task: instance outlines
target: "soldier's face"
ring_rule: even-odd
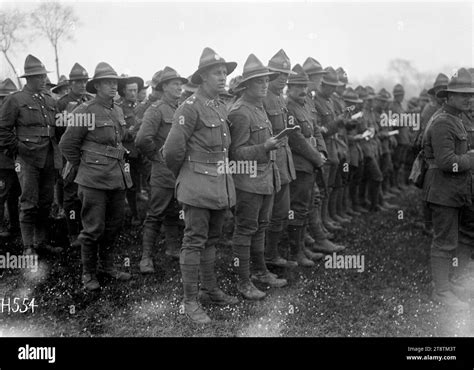
[[[313,74],[309,76],[310,83],[308,85],[309,90],[311,91],[315,91],[319,89],[320,88],[323,75],[324,74]]]
[[[70,82],[71,90],[75,95],[82,95],[86,93],[86,86],[87,80],[85,79],[83,80],[74,80]]]
[[[47,77],[46,73],[41,75],[37,75],[31,76],[27,78],[27,83],[31,89],[37,92],[43,91],[46,87],[46,81]]]
[[[227,75],[227,68],[223,63],[222,65],[218,65],[211,67],[201,75],[203,81],[203,85],[205,85],[210,92],[214,94],[225,93],[225,87]]]
[[[343,94],[345,89],[345,85],[341,86],[336,87],[336,91],[339,95],[343,96],[341,95]]]
[[[127,84],[124,89],[124,99],[131,102],[136,102],[138,94],[138,87],[137,83],[130,83],[132,84]]]
[[[280,72],[277,78],[270,82],[270,86],[278,92],[280,92],[281,93],[286,85],[289,75],[288,73],[284,73]]]
[[[471,100],[473,96],[473,94],[465,93],[448,93],[448,104],[462,111],[469,111],[471,108]]]
[[[369,109],[373,107],[373,99],[366,99],[364,103],[364,106]]]
[[[140,102],[144,101],[147,95],[147,89],[143,89],[138,93],[137,100]]]
[[[117,80],[113,79],[102,79],[104,80],[99,80],[95,85],[97,91],[97,95],[101,97],[106,98],[112,99],[116,96],[117,92],[118,85]]]
[[[403,101],[404,97],[404,93],[401,93],[394,95],[395,102],[396,100],[399,104],[400,103]]]
[[[308,91],[308,89],[307,85],[288,85],[288,88],[287,93],[289,97],[301,104],[303,104]]]
[[[247,89],[245,90],[245,94],[250,97],[256,99],[261,99],[265,97],[266,97],[268,91],[269,83],[269,79],[268,75],[263,77],[254,78],[246,82]]]
[[[331,85],[325,84],[321,84],[321,91],[324,96],[328,97],[332,95],[335,92],[336,88],[336,87]]]
[[[182,92],[182,82],[178,78],[167,83],[164,83],[162,87],[164,93],[168,95],[173,99],[177,99],[181,96]]]

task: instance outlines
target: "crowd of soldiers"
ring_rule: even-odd
[[[413,186],[408,179],[416,156],[422,153],[427,167],[422,198],[424,232],[433,236],[432,250],[433,298],[452,307],[465,308],[466,271],[474,241],[473,172],[474,125],[472,119],[472,70],[460,69],[451,79],[440,73],[432,87],[406,103],[404,87],[397,83],[391,93],[384,88],[377,92],[370,86],[351,88],[343,68],[322,67],[313,57],[293,66],[283,49],[278,51],[265,66],[253,53],[247,58],[241,75],[231,79],[227,89],[227,76],[236,69],[236,62],[227,62],[211,48],[204,48],[197,70],[187,79],[168,66],[154,74],[147,87],[141,77],[120,75],[105,61],[98,64],[92,78],[78,62],[55,86],[48,81],[46,67],[35,57],[29,54],[24,65],[26,84],[20,92],[9,78],[0,84],[0,144],[0,237],[5,238],[21,234],[25,255],[61,253],[62,248],[52,246],[47,230],[53,200],[67,221],[70,248],[81,248],[82,281],[86,290],[93,291],[101,287],[96,275],[105,274],[121,282],[132,277],[114,266],[113,249],[128,207],[132,226],[143,226],[142,255],[138,266],[142,274],[154,273],[153,255],[158,238],[164,234],[167,255],[179,260],[184,293],[183,308],[187,316],[196,323],[211,322],[202,304],[228,305],[238,303],[238,298],[224,293],[218,286],[215,270],[216,252],[226,219],[233,218],[232,248],[238,281],[237,290],[247,300],[259,300],[266,296],[253,282],[280,289],[288,282],[267,268],[311,268],[327,254],[340,253],[347,248],[332,241],[339,231],[349,226],[353,219],[371,212],[383,212],[400,208],[395,204],[401,193]],[[147,217],[141,220],[136,201],[147,201]],[[406,113],[416,118],[408,124],[400,119]],[[459,261],[453,273],[452,257],[456,255]]]

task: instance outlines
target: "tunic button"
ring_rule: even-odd
[[[44,106],[40,106],[43,108],[44,108]]]
[[[45,117],[47,117],[46,113],[44,116]]]
[[[225,153],[226,149],[225,147],[223,151],[224,151]]]
[[[226,133],[224,133],[223,136],[226,136]]]
[[[208,171],[205,171],[205,174],[208,174]]]
[[[212,127],[216,126],[214,125],[216,124],[212,124]]]
[[[224,119],[221,118],[221,120],[220,118],[221,122],[224,122]]]

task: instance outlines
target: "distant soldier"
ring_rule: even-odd
[[[284,144],[276,150],[276,160],[281,182],[281,190],[275,194],[272,206],[270,225],[266,235],[265,256],[265,261],[267,265],[286,267],[296,266],[296,263],[290,263],[280,256],[278,247],[281,239],[282,233],[287,227],[290,208],[290,182],[296,179],[296,175],[291,150],[286,140]],[[263,100],[263,105],[272,126],[273,135],[277,135],[287,127],[287,108],[283,96],[283,92],[290,74],[295,74],[291,70],[291,65],[290,60],[282,48],[271,58],[268,64],[269,70],[278,73],[278,77],[269,82],[268,92],[266,96]]]
[[[54,95],[56,99],[60,99],[64,96],[68,94],[70,90],[69,82],[66,77],[67,76],[61,75],[56,86],[51,89],[51,91]]]
[[[6,238],[19,233],[20,231],[18,205],[18,199],[21,193],[21,189],[15,169],[14,160],[2,152],[0,150],[0,238]],[[6,97],[19,90],[11,79],[8,78],[0,83],[0,107]],[[6,221],[4,217],[5,203],[7,207],[9,219],[9,227],[6,226]]]
[[[68,94],[62,97],[57,103],[59,112],[70,113],[79,105],[92,99],[92,96],[86,92],[86,84],[89,78],[87,71],[79,63],[75,63],[70,72],[69,79],[70,90]],[[63,184],[64,200],[63,204],[67,223],[69,239],[72,247],[80,247],[80,243],[77,238],[81,229],[81,217],[80,219],[81,204],[77,194],[78,186],[72,178],[67,181],[63,180]],[[58,125],[57,130],[59,140],[65,131],[67,119],[62,126]],[[65,166],[64,171],[69,170],[68,166]]]
[[[431,249],[431,264],[434,287],[432,299],[454,309],[465,310],[469,309],[469,304],[462,301],[466,295],[461,293],[468,287],[458,285],[456,281],[450,280],[451,273],[457,272],[458,276],[461,272],[453,267],[453,258],[456,257],[464,270],[470,260],[473,237],[472,220],[473,210],[472,171],[474,171],[474,152],[469,146],[468,133],[462,121],[464,115],[471,109],[470,102],[474,94],[474,87],[472,87],[472,77],[466,69],[461,68],[450,80],[445,89],[437,92],[437,97],[446,98],[446,102],[434,115],[431,119],[423,140],[425,157],[429,165],[424,182],[425,199],[432,211],[432,215],[434,234]]]
[[[48,224],[51,205],[53,201],[55,174],[62,167],[62,162],[55,135],[55,126],[56,102],[48,95],[43,93],[45,89],[47,71],[42,63],[34,56],[28,55],[25,61],[25,73],[21,77],[26,78],[26,84],[23,90],[13,93],[6,98],[0,110],[0,147],[4,155],[12,159],[16,158],[15,169],[18,175],[22,191],[20,199],[20,224],[25,254],[36,254],[35,250],[40,251],[59,252],[62,248],[54,248],[49,245],[48,234]]]
[[[126,125],[122,111],[113,101],[120,78],[112,67],[106,63],[102,62],[97,65],[93,79],[87,82],[86,89],[89,93],[96,94],[95,98],[78,106],[73,112],[74,117],[89,117],[94,120],[94,128],[82,125],[70,125],[62,137],[60,144],[61,151],[71,165],[71,170],[66,175],[65,181],[75,181],[78,185],[78,193],[82,206],[81,214],[82,229],[78,238],[81,244],[82,264],[83,271],[82,282],[87,290],[98,290],[100,286],[97,276],[98,271],[120,281],[130,280],[131,276],[114,268],[112,252],[115,240],[123,223],[125,199],[125,189],[131,186],[130,174],[124,160],[125,151],[122,142]]]
[[[192,75],[191,82],[200,86],[198,90],[177,109],[174,116],[172,127],[163,147],[163,154],[166,164],[176,176],[176,198],[183,205],[185,225],[184,237],[180,255],[180,263],[184,293],[184,312],[196,323],[209,323],[210,319],[198,302],[198,283],[201,278],[201,301],[220,305],[237,304],[237,298],[229,296],[218,288],[215,271],[216,245],[220,237],[227,208],[235,206],[235,189],[232,175],[218,172],[218,165],[229,161],[230,134],[227,122],[227,111],[223,103],[218,100],[218,95],[225,91],[226,77],[237,67],[235,62],[227,62],[210,48],[205,48],[201,56],[198,70]]]
[[[146,111],[135,141],[136,147],[152,162],[151,179],[151,197],[148,212],[144,223],[143,238],[143,252],[140,264],[140,272],[145,273],[153,273],[154,269],[152,257],[152,252],[162,225],[164,225],[166,249],[166,254],[173,257],[179,258],[182,237],[179,227],[179,214],[180,208],[174,196],[175,178],[173,173],[167,167],[162,156],[159,151],[165,142],[172,125],[173,116],[178,106],[182,84],[187,83],[187,79],[183,78],[173,69],[165,66],[155,87],[163,92],[162,99],[154,103]]]
[[[263,298],[266,294],[255,287],[250,279],[270,285],[272,287],[284,287],[288,282],[284,279],[279,279],[267,269],[264,258],[265,234],[270,222],[271,210],[274,194],[280,191],[280,176],[275,162],[276,158],[276,149],[284,145],[285,138],[278,140],[273,137],[272,126],[263,106],[263,100],[267,94],[269,81],[278,77],[278,73],[269,71],[254,54],[250,54],[245,63],[241,81],[239,86],[245,87],[241,98],[236,101],[229,114],[231,138],[230,157],[233,165],[244,169],[244,173],[235,173],[234,178],[236,191],[235,222],[235,227],[232,241],[234,256],[238,261],[238,282],[237,289],[246,299],[255,300]],[[252,276],[250,276],[250,264],[252,264]],[[249,170],[254,167],[254,174]]]
[[[153,76],[150,82],[150,86],[152,87],[152,93],[148,96],[136,106],[135,111],[135,116],[140,126],[143,119],[145,113],[148,108],[154,103],[160,100],[163,92],[157,87],[159,82],[162,71],[157,71]]]
[[[136,117],[134,109],[138,106],[137,99],[138,92],[143,88],[144,84],[143,80],[139,77],[133,76],[127,76],[120,79],[118,83],[118,92],[121,98],[117,104],[123,111],[124,118],[127,125],[124,133],[123,142],[124,147],[129,151],[128,158],[130,169],[130,173],[133,183],[132,187],[126,190],[126,199],[131,212],[131,224],[135,226],[142,224],[138,214],[137,201],[137,196],[141,191],[141,181],[142,161],[141,156],[136,148],[134,143],[139,127],[139,122]]]

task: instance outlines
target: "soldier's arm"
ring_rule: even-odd
[[[173,117],[173,123],[167,138],[162,149],[162,153],[167,167],[177,176],[183,163],[184,162],[187,148],[187,143],[194,131],[196,127],[198,119],[198,114],[196,109],[191,106],[194,104],[188,104],[186,100],[176,111]]]
[[[250,137],[250,116],[239,109],[230,113],[229,118],[231,125],[230,130],[231,136],[230,157],[234,160],[256,160],[259,162],[266,162],[268,159],[264,143],[253,145],[248,144]]]
[[[461,141],[460,135],[453,126],[453,124],[443,119],[439,119],[431,125],[431,141],[436,165],[444,172],[464,172],[470,170],[474,170],[474,155],[470,154],[463,154],[459,155],[455,153],[455,149],[456,141]],[[465,136],[463,140],[467,139]]]
[[[14,157],[17,151],[17,139],[14,130],[16,120],[19,114],[19,105],[16,98],[13,96],[8,96],[5,100],[3,104],[0,109],[0,145],[1,151],[8,156],[12,158]]]
[[[81,149],[83,141],[89,130],[87,126],[68,126],[59,143],[59,147],[63,155],[73,166],[77,166],[80,164],[81,154]],[[86,109],[81,105],[72,112],[77,113],[86,113],[88,109]]]
[[[136,137],[135,142],[136,147],[151,160],[154,160],[157,153],[157,151],[161,148],[157,148],[155,143],[153,139],[155,137],[160,125],[162,116],[160,110],[152,106],[146,111],[141,125]]]
[[[288,142],[290,147],[293,154],[299,155],[306,159],[312,163],[314,167],[321,167],[324,163],[320,153],[307,142],[304,136],[300,130],[294,130],[288,137]],[[293,119],[294,122],[299,122],[295,119]],[[291,117],[291,112],[288,116]]]

